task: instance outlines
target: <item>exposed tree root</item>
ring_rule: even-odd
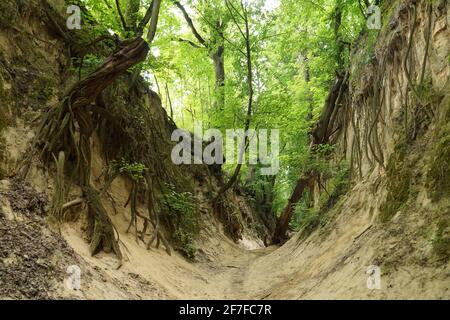
[[[368,114],[372,115],[374,113],[375,115],[368,131],[367,143],[374,158],[379,165],[383,168],[385,168],[384,162],[384,158],[381,146],[378,137],[378,126],[380,119],[382,99],[384,96],[384,94],[380,94],[382,87],[383,76],[384,76],[386,63],[384,58],[382,58],[381,67],[377,70],[374,82],[373,87],[372,110]]]
[[[215,213],[218,217],[224,226],[225,233],[229,236],[235,241],[242,239],[242,226],[237,216],[233,214],[232,209],[228,206],[229,201],[227,199],[227,192],[218,196],[212,201],[212,205]]]
[[[73,200],[69,202],[68,202],[61,206],[62,210],[64,211],[72,207],[82,204],[84,201],[84,199],[82,198],[78,198]]]
[[[50,211],[50,215],[55,218],[58,222],[62,222],[64,220],[64,216],[63,216],[65,208],[63,204],[65,196],[64,177],[65,179],[64,172],[65,156],[63,150],[59,154],[58,159],[55,158],[56,172],[54,190],[55,190],[53,195],[52,204]]]
[[[89,225],[88,231],[89,231],[88,235],[91,241],[90,246],[90,251],[91,255],[94,255],[103,249],[106,252],[114,252],[120,261],[122,258],[122,254],[119,247],[118,240],[116,240],[112,223],[106,211],[102,205],[97,191],[90,185],[85,185],[82,189],[88,205]]]
[[[56,178],[54,200],[51,212],[60,222],[63,218],[64,204],[64,163],[70,163],[72,171],[71,181],[78,183],[81,187],[88,206],[89,236],[91,240],[90,253],[94,254],[103,249],[108,252],[114,252],[120,260],[122,255],[114,233],[114,227],[101,203],[99,195],[90,182],[91,158],[91,149],[90,142],[92,134],[96,127],[90,107],[101,93],[108,86],[129,68],[143,60],[147,56],[148,46],[142,38],[137,38],[123,43],[121,49],[112,55],[92,73],[84,79],[75,84],[60,104],[45,113],[34,141],[34,147],[23,168],[22,175],[26,176],[33,156],[38,155],[46,164],[50,164],[55,154],[59,154],[58,160],[56,160],[57,174]]]
[[[432,17],[433,7],[431,1],[427,6],[427,16],[428,20],[427,29],[425,37],[425,52],[419,77],[418,84],[413,77],[412,72],[408,66],[408,61],[411,66],[411,57],[413,38],[417,26],[417,9],[415,4],[412,4],[412,11],[413,16],[410,25],[410,32],[408,45],[404,60],[403,61],[403,68],[408,82],[407,91],[405,97],[406,101],[405,106],[405,132],[407,139],[414,139],[416,135],[416,129],[418,125],[417,120],[417,115],[424,112],[428,118],[433,119],[435,116],[434,108],[431,102],[424,98],[420,89],[424,85],[426,67],[427,63],[432,30]],[[408,117],[408,93],[409,89],[413,94],[414,99],[417,105],[413,111],[415,115],[412,119],[414,123],[413,128],[414,132],[410,136],[409,132]]]

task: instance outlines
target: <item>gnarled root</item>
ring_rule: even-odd
[[[144,216],[138,211],[137,207],[139,188],[139,183],[133,179],[130,195],[125,205],[125,207],[130,203],[131,219],[127,231],[128,233],[133,225],[134,227],[136,242],[140,240],[146,244],[146,248],[149,249],[156,240],[156,248],[159,248],[161,241],[165,247],[167,253],[171,256],[171,249],[169,244],[160,229],[160,225],[159,216],[154,207],[154,196],[152,186],[152,180],[148,174],[146,178],[147,182],[147,189],[146,191],[148,216]],[[150,223],[153,227],[153,232],[149,240],[145,243],[145,236]],[[143,226],[142,231],[138,231],[138,218],[143,219]]]
[[[90,251],[91,255],[94,255],[103,249],[106,252],[114,252],[120,261],[122,258],[122,253],[121,253],[118,241],[115,236],[113,225],[104,207],[102,206],[100,198],[96,190],[90,185],[83,186],[83,191],[88,207],[88,220],[89,222],[88,235],[91,241],[90,246]]]
[[[131,67],[144,60],[147,55],[149,48],[146,42],[141,37],[121,42],[121,48],[109,57],[93,72],[84,79],[76,83],[70,90],[61,103],[45,113],[33,144],[33,149],[25,157],[19,174],[22,178],[26,177],[34,157],[38,156],[48,165],[54,158],[56,163],[58,173],[56,179],[56,190],[54,195],[52,213],[59,221],[63,219],[64,207],[64,161],[72,163],[72,172],[71,181],[79,184],[82,188],[88,207],[89,235],[91,242],[91,255],[103,249],[108,252],[113,251],[120,260],[122,255],[117,241],[115,237],[113,225],[101,203],[98,193],[90,184],[91,157],[90,152],[90,138],[95,129],[95,123],[92,117],[90,106],[94,103],[103,90]],[[55,155],[59,155],[59,159],[55,160]]]

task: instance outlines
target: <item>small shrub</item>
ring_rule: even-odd
[[[179,229],[174,233],[175,239],[179,242],[181,251],[186,257],[190,259],[194,259],[196,254],[197,248],[192,237],[192,235],[185,233],[183,230]]]
[[[196,214],[197,212],[197,208],[195,198],[191,192],[178,192],[173,184],[167,184],[164,199],[164,204],[167,210],[173,230],[173,237],[182,253],[188,258],[193,259],[197,250],[194,241],[194,237],[199,231],[199,220]]]
[[[298,226],[297,228],[301,233],[300,239],[303,239],[309,236],[321,223],[321,215],[320,211],[313,208],[303,208],[302,211],[298,221]]]
[[[348,190],[350,185],[349,176],[349,166],[346,161],[342,161],[337,164],[330,164],[330,162],[319,158],[317,163],[312,165],[320,174],[324,184],[326,184],[326,189],[321,192],[318,206],[315,208],[311,208],[310,205],[313,200],[309,194],[309,190],[305,190],[301,202],[297,204],[291,224],[291,227],[295,230],[302,232],[302,238],[310,234],[318,227],[327,223],[328,216],[327,214],[339,200]]]
[[[144,177],[143,175],[146,168],[144,164],[135,162],[131,163],[127,162],[123,157],[122,159],[118,161],[116,160],[112,161],[111,165],[114,172],[127,175],[132,179],[136,181],[142,180]]]

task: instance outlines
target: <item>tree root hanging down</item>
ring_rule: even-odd
[[[427,7],[427,17],[428,21],[427,26],[427,31],[425,35],[425,52],[419,77],[418,83],[413,79],[413,75],[408,66],[408,61],[411,67],[413,36],[417,28],[417,9],[415,4],[412,4],[413,15],[410,27],[410,32],[408,45],[405,57],[403,61],[403,68],[408,82],[407,91],[405,96],[408,100],[408,90],[411,90],[418,105],[418,108],[424,111],[430,119],[434,119],[435,115],[434,107],[430,101],[426,101],[423,96],[420,89],[423,86],[425,78],[425,74],[428,57],[432,31],[433,9],[432,3],[430,2]],[[407,137],[409,137],[408,132],[407,125],[406,123],[405,128]],[[408,115],[408,109],[406,109],[406,120]]]
[[[86,199],[88,206],[88,219],[89,223],[88,232],[88,236],[91,240],[90,247],[90,251],[91,255],[94,255],[103,249],[106,252],[114,252],[120,261],[122,258],[122,254],[119,247],[118,241],[115,236],[113,225],[106,211],[102,205],[97,191],[90,185],[83,186],[83,193]]]
[[[146,248],[149,249],[156,240],[156,248],[159,248],[160,243],[162,242],[166,250],[167,254],[171,255],[171,247],[160,229],[160,225],[159,214],[155,211],[154,194],[152,180],[148,173],[145,178],[147,187],[146,193],[147,211],[149,216],[145,216],[140,213],[137,208],[139,189],[139,182],[133,179],[132,180],[132,186],[130,194],[125,206],[126,207],[130,204],[131,219],[126,232],[129,232],[134,225],[135,240],[136,239],[137,244],[140,240],[146,244]],[[146,243],[144,238],[150,223],[153,227],[153,232],[151,235],[150,240]],[[143,226],[142,231],[138,231],[138,218],[143,219]]]

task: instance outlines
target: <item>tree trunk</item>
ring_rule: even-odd
[[[285,241],[287,237],[286,233],[289,228],[289,224],[291,220],[294,213],[295,207],[301,198],[304,191],[310,184],[310,180],[312,176],[311,172],[305,177],[303,177],[298,180],[294,189],[282,214],[279,219],[277,224],[275,230],[272,240],[275,243],[280,243]]]
[[[252,113],[253,99],[254,94],[253,83],[253,71],[251,49],[250,30],[248,13],[245,8],[243,2],[242,4],[243,17],[245,25],[245,33],[244,38],[246,45],[246,52],[247,74],[248,100],[247,107],[247,111],[244,131],[245,133],[249,130]],[[216,202],[228,189],[232,187],[237,180],[242,166],[242,160],[245,154],[246,149],[248,141],[248,135],[245,135],[244,142],[239,151],[238,159],[238,163],[235,169],[233,174],[225,185],[221,187],[216,198]]]
[[[329,143],[329,138],[332,132],[331,128],[335,125],[334,120],[337,118],[332,116],[337,113],[337,110],[342,99],[343,92],[347,87],[348,75],[341,76],[340,74],[337,74],[334,84],[329,93],[326,100],[325,105],[320,117],[311,133],[311,139],[310,152],[313,154],[317,145]],[[289,227],[289,224],[294,212],[295,207],[300,200],[302,196],[304,189],[310,186],[317,175],[317,172],[313,171],[309,171],[306,175],[298,180],[289,200],[278,221],[272,240],[275,243],[279,243],[286,240],[286,233]]]
[[[216,98],[214,104],[214,110],[223,110],[225,103],[225,73],[223,48],[224,47],[220,46],[217,51],[217,52],[212,55],[212,59],[214,64],[215,74],[215,86]]]
[[[128,30],[128,31],[137,32],[138,24],[139,10],[141,5],[140,0],[127,0],[127,4],[126,8],[125,19]]]
[[[342,76],[338,74],[325,102],[325,105],[322,111],[321,115],[314,128],[312,134],[312,145],[324,144],[328,142],[330,125],[330,122],[335,109],[340,101],[338,101],[341,97],[342,89],[346,84],[346,76]]]
[[[105,62],[86,78],[74,85],[68,95],[70,97],[73,111],[79,107],[85,107],[94,101],[98,95],[128,69],[141,62],[146,58],[149,50],[148,44],[141,38],[134,38],[123,43],[122,49],[108,57]]]

